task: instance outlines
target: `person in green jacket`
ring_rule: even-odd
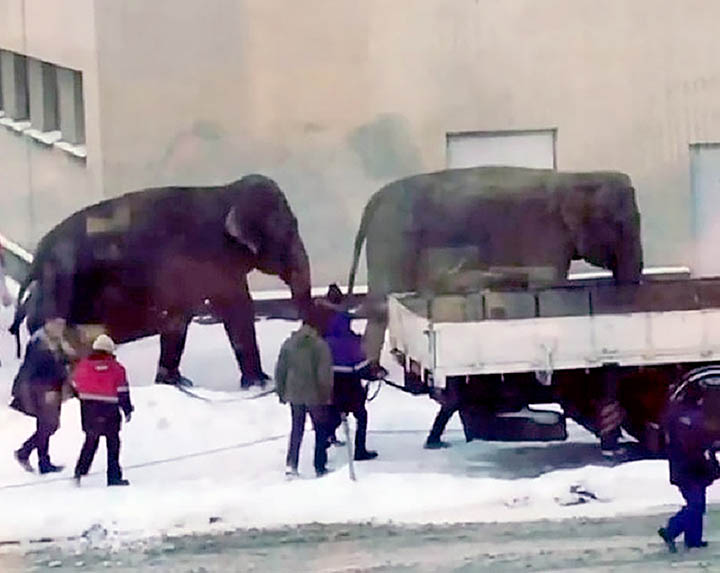
[[[281,404],[290,403],[292,426],[286,461],[287,466],[286,473],[289,477],[298,475],[298,463],[300,447],[302,441],[306,416],[309,413],[315,432],[314,468],[318,477],[327,473],[327,448],[329,435],[334,429],[335,410],[332,404],[333,380],[332,357],[330,348],[322,336],[322,314],[313,306],[308,312],[300,329],[294,332],[282,345],[275,371],[276,390]]]

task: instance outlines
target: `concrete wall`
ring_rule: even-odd
[[[73,211],[102,197],[101,147],[100,142],[94,14],[94,0],[0,0],[0,49],[8,50],[57,65],[81,71],[83,75],[88,158],[84,160],[71,155],[66,152],[0,126],[0,232],[29,248],[33,248],[37,240],[51,227]]]
[[[216,1],[207,4],[188,0],[98,2],[105,182],[108,193],[171,182],[208,183],[230,179],[255,170],[274,176],[287,193],[299,217],[318,283],[346,278],[352,241],[366,198],[385,182],[414,172],[444,168],[446,131],[557,128],[559,169],[622,169],[634,177],[643,214],[647,259],[652,265],[689,262],[689,143],[720,138],[720,64],[714,58],[713,23],[720,19],[720,4],[709,0],[609,0],[600,4],[591,0],[382,1],[310,0],[301,3],[278,0]]]
[[[445,133],[458,131],[557,128],[558,169],[620,169],[632,174],[643,214],[646,259],[649,264],[680,264],[690,262],[689,143],[720,140],[720,64],[715,55],[714,27],[720,19],[720,4],[712,0],[482,0],[364,0],[242,0],[123,0],[95,0],[95,25],[98,93],[86,86],[87,115],[97,115],[103,155],[88,139],[88,169],[102,175],[102,194],[109,196],[142,187],[172,183],[198,184],[224,182],[252,171],[264,172],[280,182],[299,218],[317,284],[346,280],[354,236],[366,199],[385,182],[413,173],[445,167]],[[48,10],[91,4],[91,0],[26,0],[26,6],[52,6]],[[18,1],[0,0],[0,23],[7,12],[14,20]],[[0,47],[13,32],[15,24],[0,24]],[[45,49],[53,33],[27,34]]]

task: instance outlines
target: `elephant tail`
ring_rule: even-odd
[[[20,287],[17,299],[15,311],[12,323],[8,330],[14,336],[16,344],[16,355],[19,359],[21,355],[20,326],[26,317],[27,301],[22,301],[25,293],[34,279],[32,275],[32,267],[31,271],[22,283]],[[28,297],[32,296],[32,292]]]
[[[348,281],[348,295],[352,295],[355,284],[355,280],[361,252],[367,233],[368,228],[380,203],[380,191],[371,197],[366,205],[362,216],[360,225],[355,238],[354,247],[353,258]]]
[[[27,274],[20,285],[16,303],[15,311],[12,323],[8,330],[14,336],[16,344],[16,355],[19,359],[21,355],[20,326],[26,317],[28,305],[31,297],[35,294],[36,289],[32,289],[28,292],[32,284],[40,279],[40,271],[47,241],[44,237],[37,248],[32,262]]]

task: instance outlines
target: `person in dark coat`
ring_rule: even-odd
[[[451,418],[458,410],[458,405],[456,401],[451,398],[444,397],[440,399],[440,408],[435,418],[429,434],[424,445],[424,449],[437,449],[450,447],[449,443],[442,440],[441,438],[447,424]]]
[[[320,333],[321,327],[321,317],[316,307],[311,307],[307,312],[301,328],[290,336],[282,345],[275,370],[276,389],[280,402],[290,404],[292,425],[286,461],[286,473],[289,477],[298,475],[299,452],[304,432],[306,416],[309,413],[315,432],[314,468],[318,477],[327,473],[327,450],[331,421],[334,416],[332,401],[333,375],[330,349]]]
[[[334,380],[333,389],[333,401],[338,411],[347,414],[352,413],[356,420],[356,429],[354,459],[358,461],[374,459],[378,455],[376,451],[368,450],[366,444],[368,417],[366,406],[367,391],[362,383],[362,379],[373,380],[384,377],[387,373],[381,368],[369,362],[363,350],[361,336],[351,330],[351,316],[346,310],[342,293],[337,285],[333,284],[329,288],[324,305],[326,311],[324,337],[332,351]]]
[[[686,376],[688,385],[681,400],[672,401],[668,410],[666,426],[667,447],[670,475],[670,482],[678,487],[686,503],[684,507],[670,518],[666,526],[659,529],[658,533],[671,551],[676,553],[675,538],[684,532],[685,547],[696,548],[707,546],[707,542],[702,539],[703,525],[703,515],[706,509],[706,488],[720,476],[720,467],[711,448],[712,444],[706,429],[703,408],[703,386],[701,381],[702,369],[697,369]]]
[[[14,454],[16,459],[27,472],[34,472],[29,460],[32,451],[37,449],[39,473],[44,474],[62,471],[63,467],[51,463],[49,455],[49,439],[59,427],[63,385],[67,377],[66,361],[74,356],[74,350],[64,338],[65,320],[61,318],[49,319],[29,340],[23,362],[13,384],[11,407],[36,418],[36,431]]]
[[[81,478],[88,473],[98,446],[101,435],[105,437],[107,449],[107,486],[127,486],[130,482],[123,478],[119,462],[120,442],[119,434],[121,426],[120,410],[122,410],[126,422],[129,422],[133,411],[125,368],[114,358],[115,344],[109,336],[101,334],[93,341],[91,354],[79,362],[74,370],[72,382],[81,402],[81,418],[85,439],[74,472],[76,482],[79,486]]]

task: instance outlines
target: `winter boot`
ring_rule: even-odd
[[[120,478],[115,478],[113,479],[108,479],[107,484],[108,487],[115,486],[129,486],[130,482],[126,479]]]
[[[334,434],[329,436],[328,441],[328,447],[332,446],[341,447],[345,446],[347,442],[338,439]]]
[[[354,456],[354,461],[362,461],[375,459],[379,454],[375,451],[363,449],[361,450],[356,450]]]
[[[288,465],[285,471],[285,475],[287,479],[291,479],[299,477],[299,473],[297,468],[290,465]]]
[[[706,540],[702,540],[696,543],[688,544],[686,541],[685,546],[687,549],[696,548],[705,548],[708,546],[708,542]]]
[[[438,439],[436,440],[432,440],[429,438],[425,441],[424,448],[427,449],[439,449],[448,448],[452,445],[444,441]]]
[[[662,539],[666,545],[670,553],[677,553],[677,548],[674,541],[670,536],[665,528],[663,527],[658,529],[658,534]]]
[[[61,465],[55,465],[48,461],[46,462],[41,462],[39,466],[39,474],[57,473],[61,472],[65,467]]]
[[[26,471],[30,473],[34,473],[34,470],[29,461],[28,457],[25,457],[20,450],[14,452],[14,457],[23,468]]]

